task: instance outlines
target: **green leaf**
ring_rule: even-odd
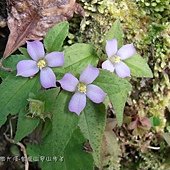
[[[44,139],[47,135],[48,137],[48,135],[51,131],[52,127],[52,123],[50,119],[47,119],[45,122],[45,124],[42,130],[42,139]]]
[[[26,48],[22,47],[20,47],[19,50],[24,56],[30,59],[30,55],[28,53]]]
[[[15,71],[16,70],[16,66],[19,61],[21,60],[28,59],[28,57],[23,55],[12,55],[3,61],[3,65],[4,67],[12,69],[12,71]],[[0,77],[4,79],[8,76],[11,75],[11,72],[6,71],[2,70],[0,70]]]
[[[155,126],[153,127],[158,126],[162,123],[161,122],[160,117],[156,116],[152,116],[150,119],[150,120],[152,124],[152,126]]]
[[[83,144],[84,144],[86,140],[85,139],[81,133],[79,129],[78,129],[76,130],[75,130],[65,150],[64,154],[65,164],[66,170],[78,170],[80,169],[93,170],[93,159],[91,154],[84,151],[83,150]]]
[[[118,124],[120,127],[123,121],[123,117],[124,107],[127,100],[128,95],[132,88],[131,89],[131,84],[125,79],[120,78],[113,73],[110,72],[105,70],[101,70],[100,73],[99,77],[96,79],[94,83],[96,84],[104,90],[107,94],[110,99],[111,103],[112,103],[116,113],[116,117],[118,122]]]
[[[27,103],[28,96],[31,91],[33,92],[37,91],[40,87],[40,85],[36,77],[32,79],[17,77],[12,75],[8,77],[0,84],[0,122],[0,126],[5,123],[7,115],[10,114],[17,114],[20,110],[21,108],[25,107],[25,106]]]
[[[41,120],[36,117],[37,118],[32,118],[26,117],[27,113],[25,113],[30,111],[28,109],[26,112],[25,108],[23,112],[23,110],[20,111],[18,120],[17,125],[17,129],[15,137],[15,141],[17,142],[19,141],[26,136],[32,132],[38,125],[40,121]],[[45,117],[45,114],[52,114],[52,112],[54,108],[54,103],[55,99],[58,94],[60,90],[59,88],[53,88],[55,89],[44,90],[40,91],[37,96],[34,97],[34,99],[38,99],[43,102],[44,102],[45,106],[45,113],[43,113]]]
[[[153,76],[152,72],[144,58],[143,58],[138,54],[137,54],[132,57],[125,60],[124,61],[129,67],[131,71],[131,75],[133,76],[140,77],[145,77],[152,78]]]
[[[39,100],[45,103],[45,112],[53,112],[55,106],[55,102],[56,98],[58,95],[60,91],[60,88],[55,88],[47,90],[42,90],[34,97],[32,98],[35,99]]]
[[[48,156],[49,157],[53,158],[51,162],[44,161],[44,162],[39,161],[42,168],[42,170],[52,170],[50,169],[57,170],[61,170],[59,169],[66,170],[77,170],[81,169],[81,170],[85,169],[90,170],[94,169],[93,166],[93,159],[91,154],[86,152],[83,150],[83,146],[86,141],[85,139],[78,128],[72,133],[72,135],[65,148],[63,155],[59,155],[55,154],[54,156],[58,158],[58,161],[55,162],[53,159],[54,158],[49,151]],[[39,146],[33,145],[27,145],[27,151],[28,155],[33,157],[37,157],[41,158],[41,150]],[[63,161],[60,160],[64,159],[63,160]]]
[[[12,55],[3,61],[3,65],[6,67],[10,67],[13,71],[16,70],[16,66],[19,61],[29,59],[31,59],[26,56],[17,54],[18,55]]]
[[[19,116],[17,124],[17,129],[16,134],[14,139],[16,143],[17,142],[18,142],[23,138],[28,135],[37,127],[39,123],[39,119],[35,119],[26,117],[26,113],[25,108],[23,111],[23,109],[19,112]]]
[[[56,72],[60,72],[64,73],[68,72],[77,73],[79,74],[81,70],[86,68],[88,64],[92,64],[92,65],[96,66],[98,62],[98,57],[95,50],[92,45],[80,43],[78,43],[66,48],[64,52],[65,56],[65,63],[63,67],[61,68],[54,68],[55,73]]]
[[[43,139],[41,144],[37,145],[28,145],[27,147],[27,151],[30,156],[38,156],[51,157],[52,159],[57,156],[58,160],[56,162],[53,160],[49,162],[44,160],[45,161],[39,161],[41,166],[42,170],[52,170],[50,169],[57,170],[61,169],[63,170],[67,170],[84,169],[85,166],[88,169],[93,169],[93,160],[91,155],[83,150],[83,146],[86,141],[77,127],[78,123],[78,119],[79,117],[74,113],[69,112],[68,109],[68,104],[70,100],[71,94],[65,92],[61,92],[57,97],[55,101],[55,107],[53,113],[52,124],[52,128],[50,133]],[[64,159],[64,161],[61,161],[62,156]]]
[[[41,153],[41,149],[40,145],[34,144],[30,144],[28,143],[26,148],[27,154],[31,157],[38,157],[42,156],[40,155]],[[33,162],[36,160],[32,160]]]
[[[57,146],[57,148],[51,148],[54,152],[55,153],[62,154],[67,144],[70,139],[73,132],[77,127],[78,121],[78,117],[76,114],[69,112],[68,107],[68,106],[70,99],[71,93],[61,92],[58,96],[55,102],[55,107],[53,112],[52,125],[52,137],[56,140],[57,138],[57,141],[52,144],[53,146],[53,144]],[[50,138],[47,140],[51,143],[52,142]],[[48,149],[47,152],[48,154]],[[64,106],[63,104],[64,102]]]
[[[68,111],[68,105],[71,95],[70,97],[70,93],[61,92],[54,101],[55,103],[53,113],[52,122],[52,126],[51,133],[43,139],[43,143],[40,145],[39,145],[41,149],[38,149],[42,152],[40,153],[38,153],[38,155],[49,156],[64,156],[64,152],[66,148],[67,144],[68,144],[75,129],[77,129],[78,120],[78,116],[75,114]],[[56,170],[65,168],[62,166],[64,165],[63,162],[56,162],[52,161],[54,162],[43,162],[41,163],[41,167],[45,170],[52,169]]]
[[[69,28],[69,23],[67,22],[62,22],[58,24],[57,24],[52,28],[49,30],[45,37],[44,42],[45,47],[47,51],[47,52],[60,51],[62,48],[63,43],[68,34]]]
[[[104,45],[105,47],[106,41],[106,40],[110,40],[114,38],[116,38],[118,42],[118,46],[119,48],[123,46],[123,40],[124,34],[122,29],[121,24],[119,20],[116,20],[108,32],[105,37]]]
[[[95,162],[96,166],[101,167],[101,154],[102,140],[105,127],[106,119],[105,108],[103,104],[94,104],[89,100],[88,99],[87,104],[83,112],[80,117],[79,126],[84,136],[88,139],[91,146],[93,150],[92,154]]]

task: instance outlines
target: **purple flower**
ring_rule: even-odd
[[[86,96],[95,103],[100,103],[104,101],[106,94],[102,89],[95,85],[91,84],[98,76],[99,74],[99,70],[96,68],[90,65],[81,73],[79,80],[70,73],[66,73],[63,78],[59,81],[63,89],[71,92],[75,92],[75,93],[72,97],[69,103],[69,109],[71,112],[75,112],[78,116],[79,115],[81,111],[85,108],[86,104]]]
[[[129,77],[130,77],[130,71],[129,67],[122,61],[133,56],[136,52],[135,48],[134,48],[133,44],[127,44],[123,46],[118,50],[118,44],[116,39],[111,39],[113,40],[108,40],[106,44],[106,51],[108,58],[107,60],[102,63],[102,68],[110,71],[113,72],[115,71],[118,76],[122,78]]]
[[[56,77],[54,73],[50,67],[56,67],[63,66],[64,62],[64,53],[62,52],[52,52],[46,55],[45,54],[44,48],[43,44],[39,41],[35,41],[31,42],[27,42],[27,49],[28,53],[32,59],[33,60],[24,60],[20,61],[17,65],[17,76],[27,77],[31,77],[34,76],[40,69],[40,79],[41,85],[45,88],[56,87]]]

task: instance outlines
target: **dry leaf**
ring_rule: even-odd
[[[113,128],[115,128],[116,124],[116,120],[111,118],[108,118],[107,121],[105,130],[102,143],[102,151],[101,153],[102,157],[102,161],[101,159],[103,169],[106,169],[103,167],[111,167],[116,169],[116,168],[119,164],[120,159],[119,157],[121,154],[120,146],[118,142],[117,138],[114,132],[113,133]]]
[[[8,57],[11,53],[13,53],[16,49],[22,45],[28,40],[41,40],[45,35],[49,28],[53,26],[57,23],[67,20],[73,16],[74,12],[84,15],[84,11],[80,5],[76,3],[76,0],[8,0],[8,6],[10,13],[9,11],[8,18],[8,26],[10,30],[10,34],[8,40],[4,54],[4,58]]]

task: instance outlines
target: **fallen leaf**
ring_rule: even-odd
[[[102,143],[102,158],[101,163],[102,161],[102,165],[101,169],[105,169],[105,167],[113,167],[113,169],[116,169],[119,164],[121,152],[119,143],[118,142],[116,135],[113,130],[113,129],[116,125],[116,120],[111,118],[110,117],[107,121],[105,130]]]
[[[163,133],[162,135],[165,140],[170,147],[170,133]]]
[[[55,25],[55,24],[69,19],[73,16],[74,12],[84,16],[84,11],[82,7],[78,4],[77,5],[76,0],[16,0],[8,0],[8,8],[10,12],[9,11],[8,18],[8,26],[10,30],[10,33],[6,47],[3,57],[4,58],[6,58],[18,48],[22,45],[28,40],[40,40],[44,37],[48,30],[50,28]]]

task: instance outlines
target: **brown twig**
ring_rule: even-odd
[[[27,155],[25,146],[20,142],[17,142],[17,143],[12,139],[9,138],[6,133],[4,133],[5,139],[11,143],[18,145],[20,148],[22,153],[23,153],[25,160],[25,170],[29,170],[29,166],[28,157]]]
[[[5,59],[1,58],[0,61],[0,68],[6,71],[11,72],[13,70],[10,68],[4,67],[3,64],[3,60]]]

